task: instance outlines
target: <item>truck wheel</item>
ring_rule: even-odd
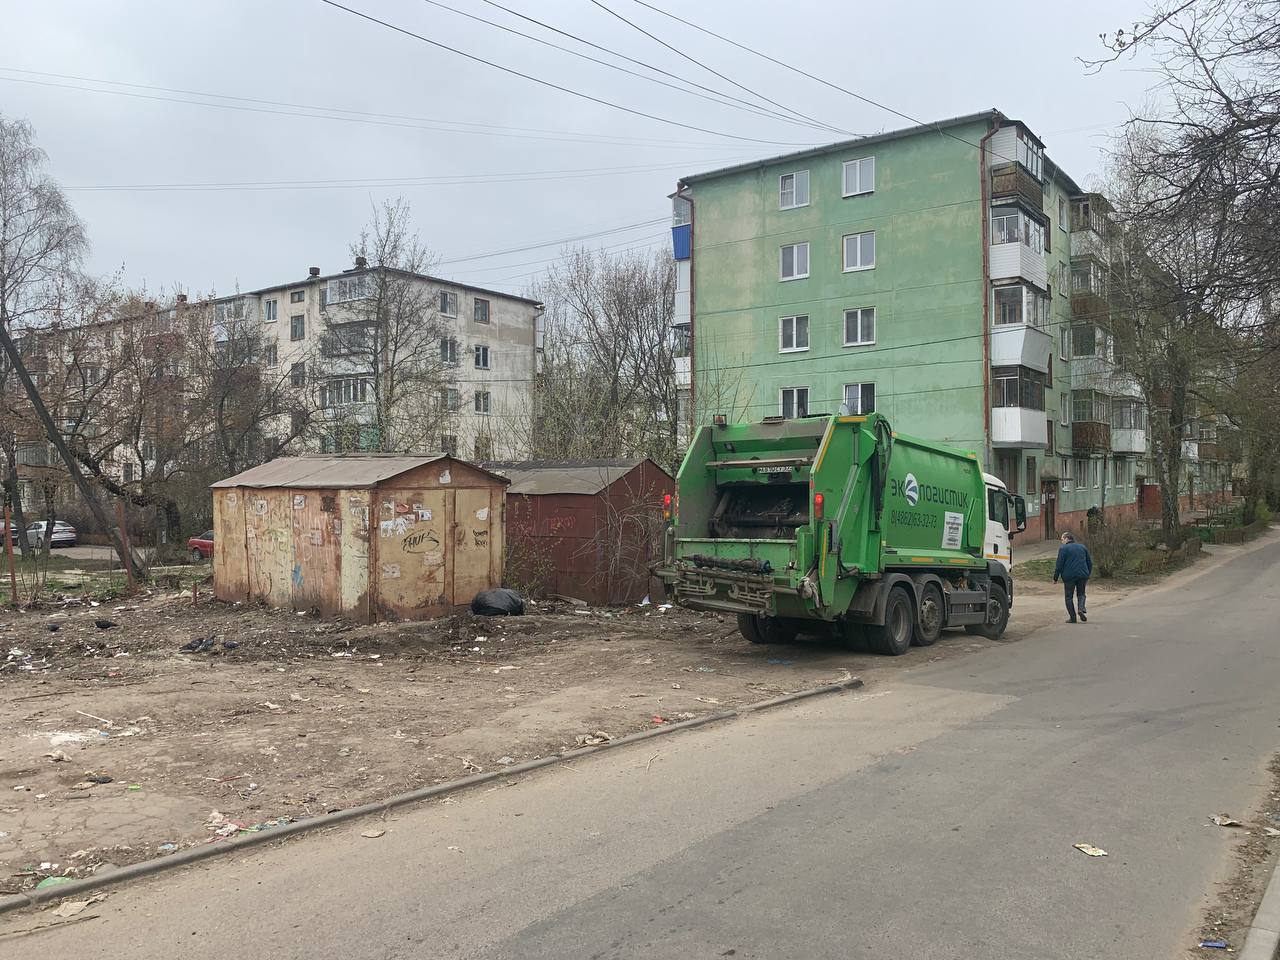
[[[990,586],[990,598],[988,602],[987,614],[988,622],[983,624],[970,624],[965,627],[966,632],[973,635],[980,635],[992,640],[998,640],[1003,634],[1007,626],[1010,614],[1007,596],[1003,587],[993,582]]]
[[[867,628],[862,624],[845,619],[841,619],[832,624],[832,634],[836,643],[850,652],[864,652],[867,648]]]
[[[924,647],[933,645],[940,638],[945,618],[945,608],[943,595],[937,584],[931,582],[925,584],[922,590],[912,641],[915,645]]]
[[[910,647],[915,626],[914,604],[907,592],[899,588],[895,588],[890,592],[885,609],[885,622],[883,626],[870,626],[867,630],[869,645],[873,651],[883,655],[896,656],[904,654]]]
[[[791,643],[795,640],[799,632],[794,622],[774,617],[756,616],[756,627],[764,643],[771,644]]]
[[[744,639],[753,644],[760,644],[766,642],[758,629],[757,618],[755,615],[743,613],[737,614],[738,629]]]

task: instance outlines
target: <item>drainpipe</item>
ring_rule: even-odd
[[[983,354],[982,367],[984,426],[984,459],[988,470],[993,470],[991,429],[992,425],[991,402],[991,338],[990,295],[991,291],[989,254],[990,236],[990,180],[987,158],[987,143],[999,131],[1001,118],[997,112],[993,117],[991,130],[982,137],[979,144],[980,161],[982,290],[982,332]]]

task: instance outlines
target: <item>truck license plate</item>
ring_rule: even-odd
[[[778,465],[764,466],[755,468],[757,473],[767,474],[790,473],[792,469],[790,466]]]

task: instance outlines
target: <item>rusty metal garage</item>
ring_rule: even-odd
[[[612,460],[553,460],[485,463],[485,467],[509,478],[507,527],[509,579],[533,594],[566,595],[598,604],[635,603],[660,585],[649,577],[649,565],[660,558],[663,496],[674,492],[673,476],[650,459]]]
[[[506,478],[445,455],[357,455],[309,455],[278,459],[213,484],[215,541],[214,580],[216,597],[226,601],[257,599],[276,606],[348,616],[360,620],[417,619],[439,615],[469,604],[477,592],[502,584]]]

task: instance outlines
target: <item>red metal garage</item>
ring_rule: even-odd
[[[658,585],[649,578],[649,566],[660,558],[663,497],[674,492],[674,477],[651,459],[490,462],[482,466],[511,480],[507,493],[507,582],[535,595],[566,595],[597,604],[637,602]]]

